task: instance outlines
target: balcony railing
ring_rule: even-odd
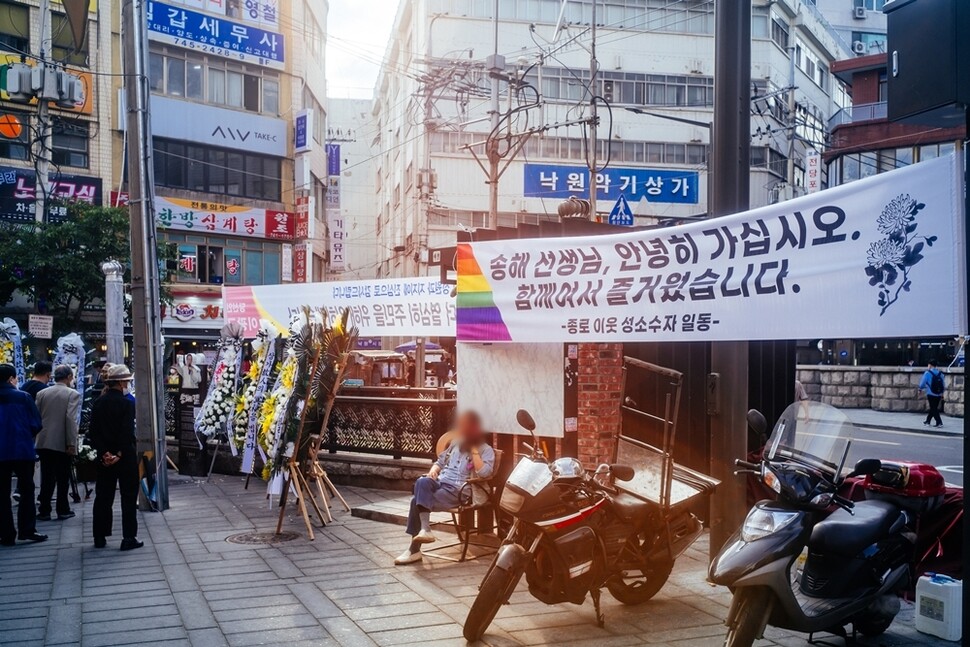
[[[850,124],[855,124],[867,121],[883,119],[887,118],[887,102],[878,102],[875,103],[855,105],[838,111],[829,121],[829,128],[830,130],[838,126]]]

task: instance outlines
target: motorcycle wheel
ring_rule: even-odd
[[[762,631],[769,611],[770,593],[768,589],[758,588],[741,588],[735,594],[737,601],[737,610],[733,624],[729,628],[725,640],[724,647],[751,647],[758,638]]]
[[[463,635],[468,642],[474,642],[480,640],[485,633],[501,606],[507,602],[512,592],[523,574],[523,569],[517,569],[517,572],[508,571],[496,565],[489,573],[484,581],[464,623]]]
[[[658,593],[666,582],[672,570],[673,561],[665,561],[648,570],[641,570],[639,575],[635,575],[631,577],[625,577],[622,573],[614,576],[608,580],[606,586],[611,595],[618,601],[626,605],[637,605],[648,601]]]

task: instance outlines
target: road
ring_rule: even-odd
[[[935,466],[942,473],[948,484],[963,487],[963,435],[944,436],[901,431],[893,431],[860,426],[854,438],[847,463],[851,466],[860,458],[892,459],[928,463]]]

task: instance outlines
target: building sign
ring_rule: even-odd
[[[152,131],[154,136],[280,157],[287,157],[287,125],[285,120],[178,100],[152,94],[151,100],[152,114]]]
[[[203,13],[180,6],[175,6],[154,0],[148,0],[147,5],[147,25],[150,39],[243,62],[284,70],[284,36],[274,31]]]
[[[313,124],[312,126],[313,113],[313,109],[302,109],[296,113],[294,121],[294,149],[296,153],[301,153],[311,151],[313,141],[312,134]]]
[[[71,108],[65,108],[51,103],[49,104],[57,110],[85,114],[89,115],[93,113],[94,105],[94,87],[92,73],[68,65],[69,71],[80,79],[84,93],[84,100]],[[0,71],[0,100],[10,101],[6,88],[6,78],[7,68],[3,67]],[[4,66],[21,62],[21,56],[12,54],[0,54],[0,65]],[[37,100],[33,97],[28,105],[37,106]],[[25,62],[31,66],[35,62],[29,59]]]
[[[35,220],[36,206],[35,195],[36,179],[35,170],[0,166],[0,220],[16,222],[31,222]],[[51,177],[50,190],[52,194],[52,200],[48,205],[47,221],[58,222],[67,218],[68,208],[63,202],[79,201],[98,206],[102,205],[102,179],[92,177],[53,173]]]
[[[666,203],[697,204],[699,176],[696,171],[680,170],[629,168],[608,168],[597,174],[597,199],[615,201],[622,193],[628,200],[636,202],[644,198],[649,202]],[[589,197],[589,171],[585,167],[542,164],[526,164],[524,171],[524,197],[550,198]]]
[[[243,22],[259,26],[265,29],[278,30],[279,26],[279,7],[278,0],[231,0],[230,11],[230,17],[242,19]]]
[[[967,331],[962,177],[957,155],[950,155],[759,209],[675,227],[588,238],[555,238],[458,244],[458,339],[463,341],[568,342],[895,338],[963,335]]]
[[[224,325],[222,303],[221,298],[217,296],[203,295],[176,295],[171,305],[163,303],[160,307],[161,317],[161,327],[166,328],[220,329]]]
[[[30,314],[28,318],[28,330],[31,335],[38,339],[52,339],[53,321],[53,316],[34,314]]]
[[[289,244],[281,244],[281,280],[285,282],[291,282],[293,279],[293,245]]]
[[[430,277],[419,277],[404,279],[382,279],[362,281],[339,281],[301,285],[292,284],[257,286],[223,286],[223,302],[227,323],[234,322],[241,325],[247,338],[255,337],[262,319],[269,321],[282,332],[286,331],[291,316],[299,311],[300,306],[323,307],[331,317],[337,317],[344,308],[350,308],[350,317],[363,337],[398,336],[453,336],[455,331],[454,300],[450,295],[452,287]]]
[[[174,230],[280,240],[292,240],[294,236],[294,215],[291,213],[244,206],[239,206],[166,197],[155,197],[156,222],[159,229]]]
[[[822,158],[820,153],[814,150],[808,150],[805,156],[805,189],[808,194],[811,194],[821,190],[821,174]]]
[[[307,283],[310,272],[310,261],[312,258],[312,243],[298,243],[294,246],[293,253],[293,282],[298,283]]]
[[[341,171],[341,163],[340,152],[341,148],[339,144],[326,144],[327,166],[329,176],[339,176]]]
[[[341,208],[340,193],[340,175],[330,175],[328,179],[326,195],[326,218],[328,233],[328,246],[330,254],[329,263],[329,270],[337,272],[342,271],[346,268],[345,257],[345,240],[346,230]]]
[[[295,217],[294,234],[296,239],[300,239],[311,238],[313,234],[312,225],[313,227],[315,199],[309,195],[301,195],[296,197],[295,202]]]

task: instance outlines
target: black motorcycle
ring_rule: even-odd
[[[741,473],[753,473],[779,496],[777,500],[762,500],[750,511],[740,530],[725,544],[710,566],[709,581],[729,587],[734,595],[727,619],[726,647],[748,647],[763,634],[766,625],[807,633],[827,632],[846,637],[846,625],[870,637],[886,631],[901,607],[897,595],[908,586],[914,549],[913,517],[935,504],[937,493],[921,487],[919,492],[907,490],[907,485],[919,482],[942,494],[943,479],[932,466],[885,463],[875,459],[861,459],[848,475],[843,476],[854,427],[842,412],[822,403],[802,402],[789,406],[775,426],[760,464],[736,461]],[[837,493],[846,477],[865,476],[866,500],[854,503]],[[763,433],[767,425],[763,416],[752,409],[747,419],[756,432]]]
[[[534,436],[535,424],[528,411],[519,410],[516,421],[533,435],[533,443],[507,479],[498,507],[514,519],[508,533],[485,577],[463,627],[467,641],[480,640],[502,605],[506,603],[524,573],[532,595],[546,604],[569,602],[582,605],[588,593],[592,597],[600,627],[604,621],[600,605],[600,590],[605,587],[622,604],[640,604],[652,598],[665,584],[675,560],[700,534],[702,527],[697,518],[685,510],[672,517],[659,505],[615,488],[612,481],[631,481],[636,473],[627,465],[601,465],[590,475],[574,457],[548,462]]]

